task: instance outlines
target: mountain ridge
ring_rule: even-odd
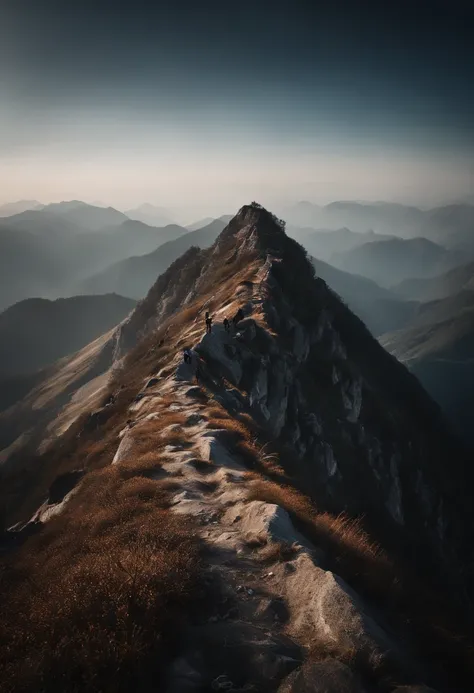
[[[309,679],[355,690],[395,691],[399,685],[436,684],[440,691],[467,690],[462,680],[470,666],[460,641],[452,645],[430,620],[444,616],[432,613],[431,589],[441,589],[448,606],[472,609],[471,577],[473,568],[466,556],[472,539],[469,465],[438,408],[411,374],[381,347],[362,324],[317,275],[304,249],[285,234],[282,222],[254,202],[240,209],[209,249],[190,248],[163,273],[127,320],[93,348],[107,349],[108,367],[115,363],[108,386],[83,411],[42,458],[30,462],[28,481],[34,492],[15,511],[18,533],[39,532],[19,548],[17,570],[33,577],[26,557],[33,551],[37,579],[50,590],[44,607],[49,615],[65,595],[73,564],[94,592],[82,601],[105,643],[110,639],[123,652],[105,621],[97,620],[89,604],[102,603],[104,582],[115,585],[107,605],[118,614],[120,571],[131,543],[144,542],[143,591],[151,584],[165,606],[176,600],[177,575],[189,585],[198,569],[209,588],[199,613],[158,624],[160,639],[171,621],[181,626],[174,650],[166,655],[159,646],[160,668],[155,674],[163,691],[211,690],[221,683],[238,690],[301,691]],[[8,604],[24,596],[25,623],[30,623],[28,652],[44,675],[51,676],[44,662],[58,662],[55,650],[34,648],[46,635],[34,622],[30,596],[13,588]],[[65,538],[76,525],[94,563],[70,560]],[[402,565],[421,572],[423,589],[408,588]],[[161,581],[163,563],[171,574],[166,585],[152,583],[149,565]],[[23,677],[24,659],[13,654],[12,672]],[[177,600],[188,608],[197,593],[191,588]],[[3,486],[13,499],[20,491],[7,477]],[[203,546],[200,555],[183,542],[184,535]],[[7,613],[7,634],[23,630]],[[148,666],[146,641],[139,639],[142,664]],[[205,330],[205,311],[214,316],[211,331]],[[80,627],[75,642],[90,649]],[[145,622],[155,613],[150,604],[141,613]],[[237,316],[229,332],[222,320]],[[185,348],[192,350],[190,363],[182,361]],[[386,556],[369,537],[382,541]],[[443,646],[443,661],[432,655]],[[76,675],[86,674],[80,659]],[[168,543],[158,531],[166,526]],[[57,556],[65,556],[61,573]],[[181,561],[172,547],[181,547]]]

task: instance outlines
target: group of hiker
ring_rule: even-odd
[[[236,330],[239,322],[244,318],[244,314],[242,308],[239,308],[237,312],[232,319],[232,324]],[[212,327],[213,319],[210,315],[209,311],[206,311],[205,316],[206,333],[212,333]],[[227,317],[224,317],[223,324],[224,328],[226,332],[230,332],[230,326],[231,324]]]
[[[237,330],[238,323],[244,318],[244,311],[240,307],[230,322],[227,317],[224,317],[223,324],[225,330],[228,334],[230,332],[231,322],[233,325],[235,330]],[[209,311],[206,311],[205,318],[206,334],[211,333],[212,329],[213,318],[210,315]],[[193,353],[188,347],[183,352],[183,359],[184,363],[191,365],[193,361]],[[196,364],[196,379],[198,379],[198,367]]]

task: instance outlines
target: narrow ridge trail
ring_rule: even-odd
[[[206,582],[216,598],[212,613],[203,624],[189,628],[181,655],[171,666],[167,693],[208,690],[249,691],[303,691],[308,676],[321,687],[310,690],[332,691],[395,690],[386,671],[386,656],[417,679],[423,670],[399,644],[383,616],[363,601],[341,578],[327,569],[324,553],[295,528],[287,511],[276,504],[252,499],[252,489],[262,476],[255,474],[231,443],[227,412],[205,383],[213,384],[212,366],[218,364],[225,371],[228,351],[257,328],[264,329],[264,317],[261,311],[264,267],[253,282],[247,281],[237,300],[227,301],[215,315],[211,334],[202,334],[201,315],[183,331],[180,342],[192,346],[192,364],[182,362],[179,353],[168,366],[150,377],[130,408],[130,418],[112,463],[119,465],[136,454],[135,446],[140,440],[142,427],[157,425],[172,412],[182,421],[163,427],[160,434],[170,442],[163,448],[154,478],[169,479],[174,490],[171,511],[193,517],[204,545],[207,567]],[[246,395],[233,386],[221,393],[234,414],[244,409]],[[241,324],[227,332],[222,324],[223,316],[232,316],[241,305],[245,296],[245,316]],[[349,664],[355,657],[369,681],[339,660],[346,658]],[[313,648],[323,654],[308,660],[308,654]],[[199,363],[200,379],[196,383],[196,368]]]

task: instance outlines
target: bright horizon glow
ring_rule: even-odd
[[[226,213],[255,198],[270,208],[305,199],[321,204],[340,199],[397,201],[426,207],[472,198],[474,189],[474,102],[471,85],[474,81],[474,63],[467,49],[473,44],[468,23],[460,10],[431,7],[429,16],[380,5],[366,11],[350,3],[342,13],[337,2],[316,9],[303,2],[272,4],[272,11],[242,1],[237,8],[210,2],[209,12],[201,12],[185,0],[176,7],[138,1],[101,11],[100,4],[85,2],[63,9],[27,0],[0,7],[0,204],[19,199],[37,199],[43,202],[73,199],[99,200],[123,210],[147,202],[175,210],[190,218]]]

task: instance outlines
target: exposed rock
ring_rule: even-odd
[[[391,485],[387,502],[387,506],[392,516],[398,523],[403,524],[402,493],[398,469],[399,459],[397,455],[393,455],[390,461],[390,467]]]
[[[245,503],[238,503],[228,511],[224,520],[230,523],[239,522],[240,529],[244,537],[248,540],[277,541],[283,541],[290,544],[297,543],[312,548],[309,543],[295,528],[286,510],[277,505],[259,501],[253,501]]]
[[[285,582],[286,598],[292,617],[289,631],[300,637],[312,637],[329,644],[338,643],[341,647],[365,653],[369,656],[378,649],[384,652],[390,650],[395,653],[398,647],[360,598],[355,594],[341,578],[315,565],[310,556],[304,552],[291,562],[295,570],[289,574],[281,567],[277,568]]]
[[[198,425],[202,420],[203,422],[203,416],[198,413],[193,413],[188,416],[185,423],[186,426],[194,426]]]
[[[365,693],[363,689],[353,673],[346,665],[332,658],[329,658],[319,662],[307,662],[300,668],[288,676],[278,689],[278,693]]]
[[[191,666],[201,672],[207,688],[203,686],[203,690],[212,690],[212,683],[231,681],[233,688],[227,690],[256,690],[272,690],[267,687],[274,686],[302,662],[302,652],[296,644],[284,636],[276,634],[268,634],[265,630],[242,622],[220,621],[190,630],[188,636],[188,649],[185,657]]]
[[[229,452],[223,443],[219,439],[219,435],[223,433],[226,435],[226,431],[213,430],[204,432],[199,443],[199,451],[201,458],[213,463],[218,466],[222,466],[231,469],[242,469],[242,467]]]
[[[195,349],[197,353],[207,361],[214,362],[225,378],[235,385],[239,384],[242,377],[242,367],[238,360],[229,356],[228,350],[225,349],[225,343],[220,332],[224,330],[216,331],[204,335]]]
[[[134,441],[131,435],[127,433],[122,438],[112,461],[112,464],[117,464],[128,458],[131,453],[134,446]]]
[[[77,470],[65,473],[56,478],[49,488],[48,499],[48,504],[55,504],[61,502],[64,498],[76,485],[84,475],[84,470]]]

